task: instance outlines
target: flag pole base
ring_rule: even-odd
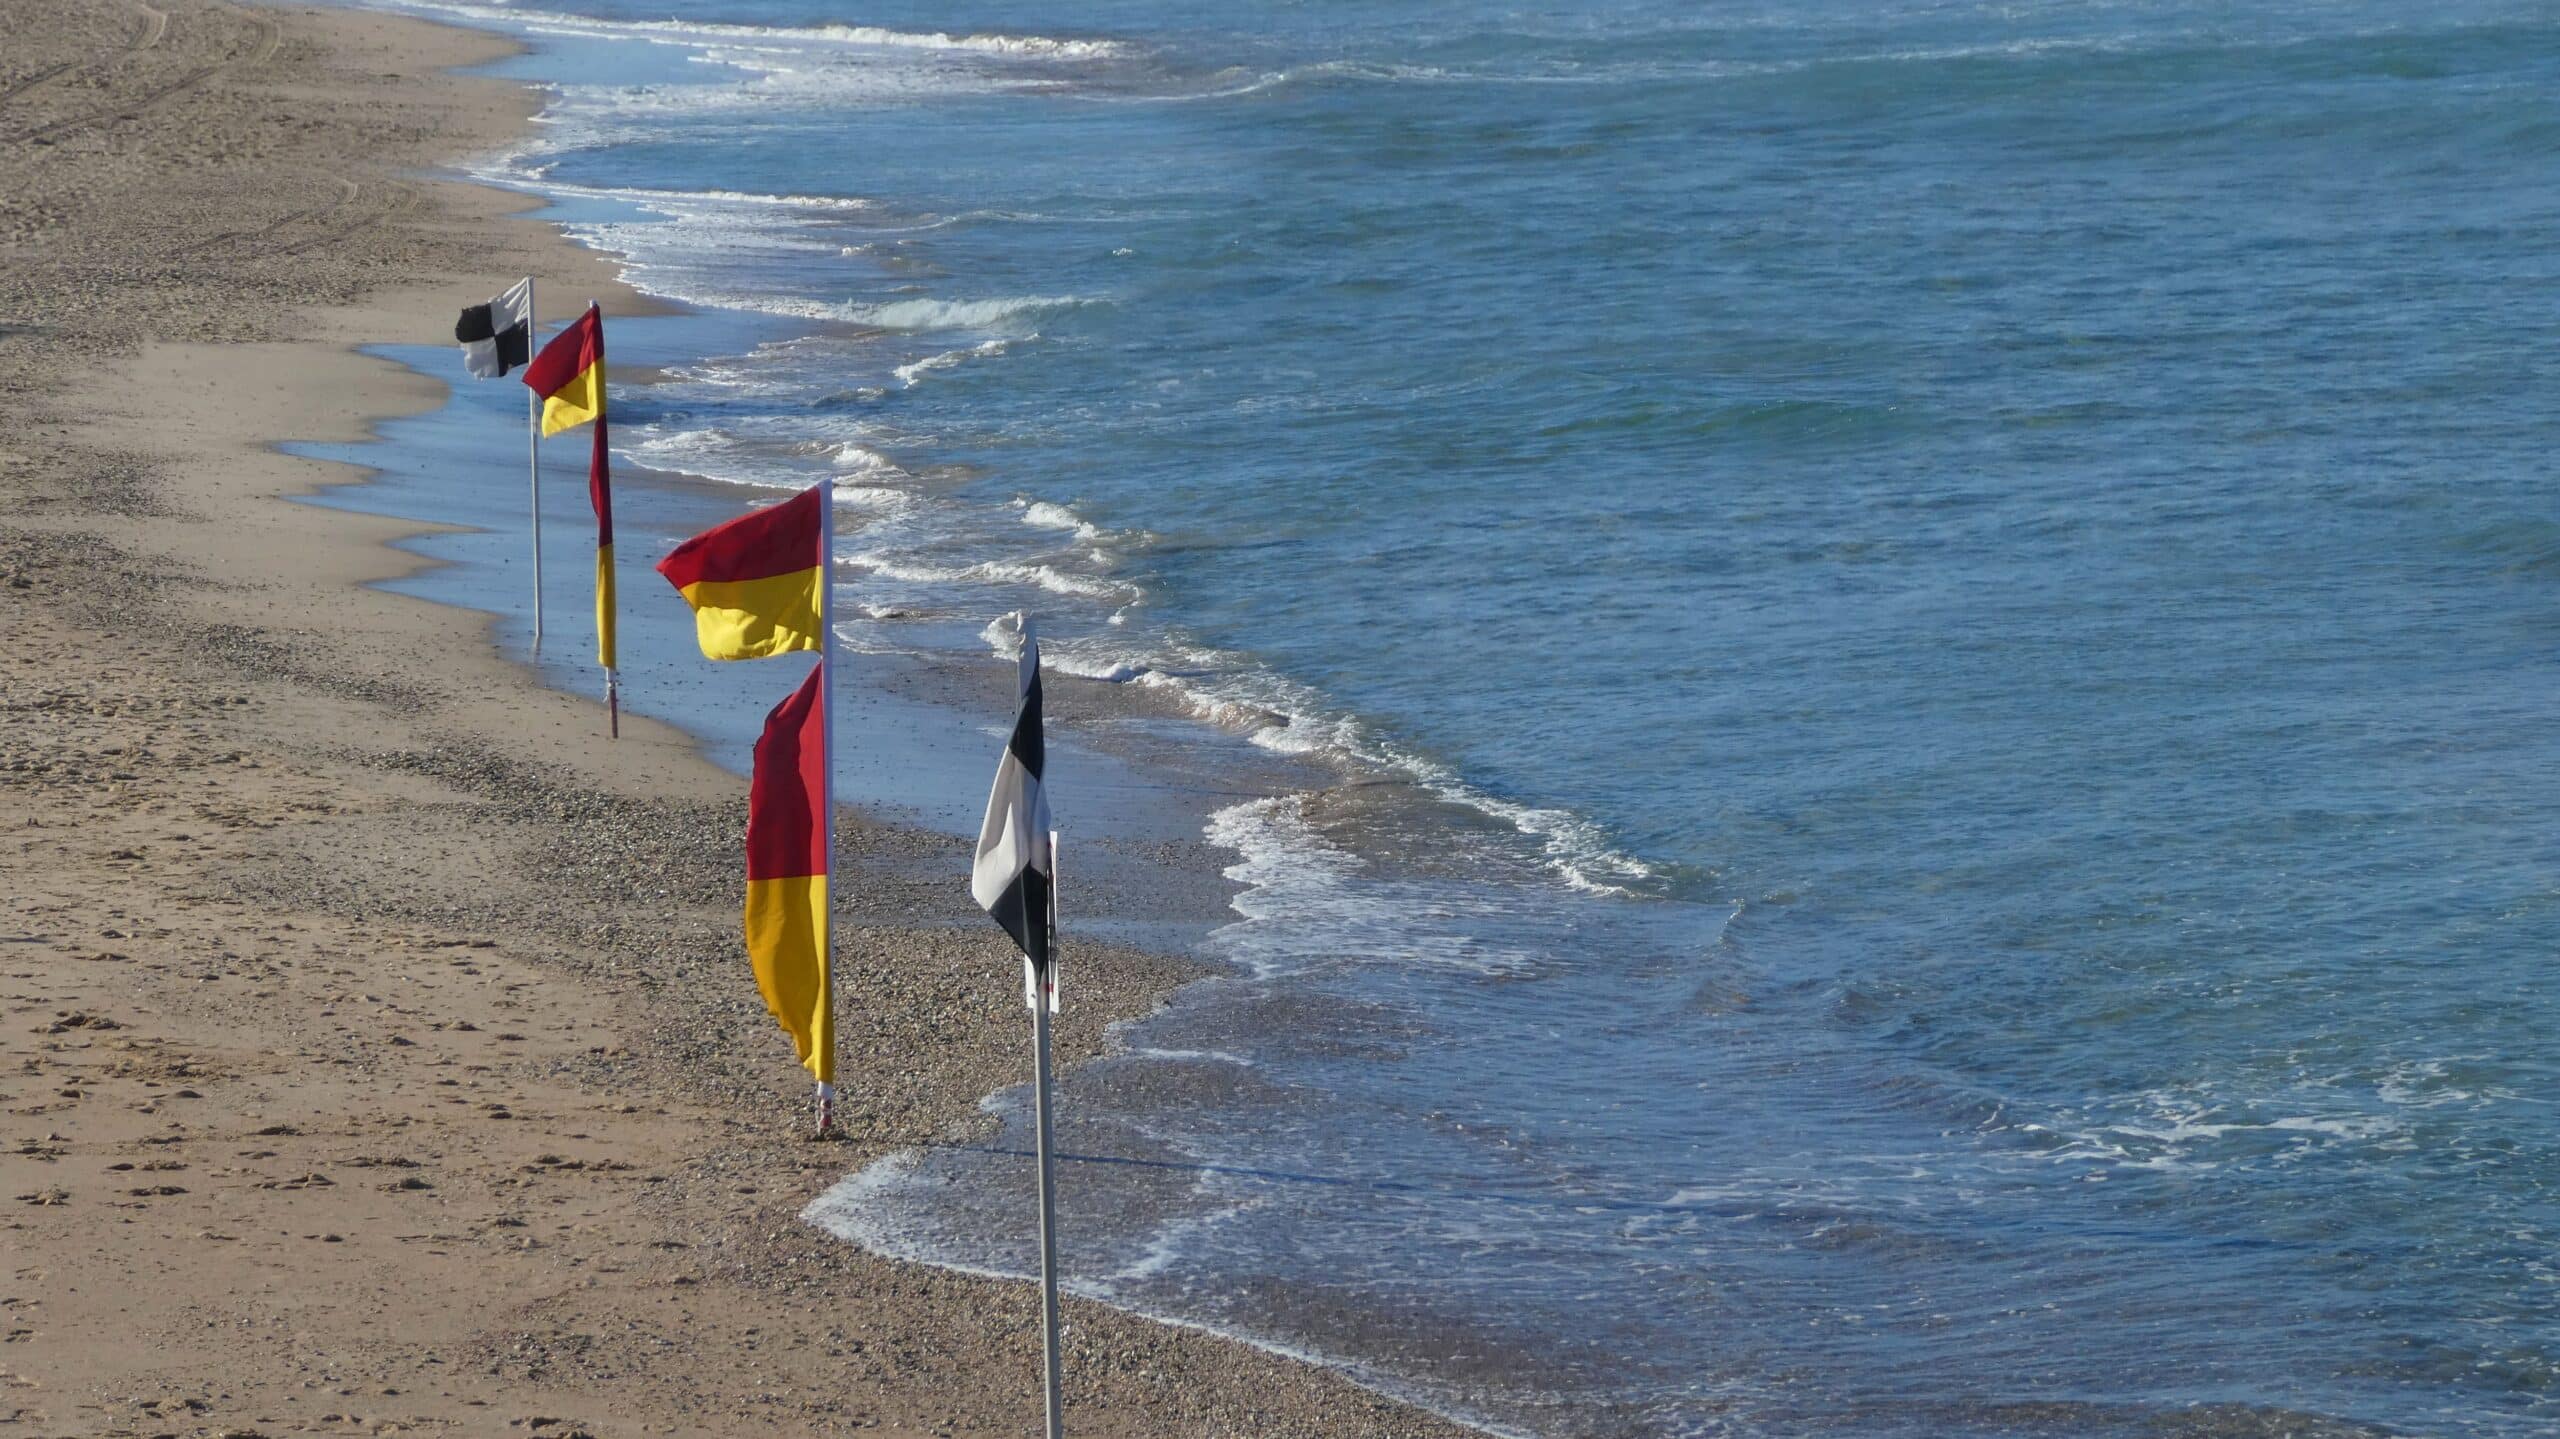
[[[835,1126],[834,1111],[834,1085],[821,1082],[817,1087],[815,1129],[811,1136],[813,1140],[831,1140],[839,1137]]]
[[[608,669],[606,695],[608,710],[609,738],[618,739],[619,695],[618,672]]]

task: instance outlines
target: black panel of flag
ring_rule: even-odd
[[[477,379],[496,378],[524,365],[530,357],[532,325],[530,280],[521,281],[490,302],[464,308],[456,325],[455,336],[465,352],[466,370]]]
[[[1044,749],[1038,645],[1028,621],[1024,621],[1020,679],[1020,706],[993,784],[972,870],[972,894],[1037,968],[1049,963],[1049,918],[1052,857],[1049,852],[1051,821],[1043,783]]]

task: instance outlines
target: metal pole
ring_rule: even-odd
[[[539,454],[541,397],[527,387],[528,419],[529,489],[533,570],[532,653],[539,655],[543,634],[543,576],[541,522],[539,503]],[[529,276],[525,280],[527,296],[527,358],[539,350],[540,329],[536,319],[534,280]]]
[[[832,563],[834,532],[831,480],[820,480],[821,508],[818,614],[820,635],[819,659],[822,714],[820,811],[825,837],[825,872],[828,897],[822,953],[820,1011],[829,1018],[825,1029],[832,1048],[833,909],[836,868],[834,864],[833,757],[836,714],[832,587]],[[817,1132],[822,1136],[832,1133],[835,1086],[831,1081],[817,1083]],[[833,1074],[832,1052],[826,1067]]]
[[[609,406],[606,393],[609,380],[600,372],[591,464],[591,485],[594,472],[600,470],[605,476],[605,504],[610,508]],[[609,619],[618,624],[618,593],[612,585],[611,556],[600,553],[597,574],[600,642],[609,618],[601,610],[609,594],[617,610]],[[605,667],[609,739],[618,740],[619,699],[618,668],[609,662]],[[600,316],[600,304],[591,297],[588,310]],[[599,350],[602,343],[599,329]]]
[[[1036,973],[1032,1004],[1035,1056],[1035,1121],[1039,1196],[1046,1431],[1047,1439],[1061,1439],[1060,1323],[1057,1276],[1052,1148],[1052,1113],[1051,1018],[1048,1000],[1049,968],[1045,965]],[[1050,909],[1050,965],[1055,964],[1055,899],[1053,890]],[[1054,841],[1052,837],[1052,867],[1054,871]]]

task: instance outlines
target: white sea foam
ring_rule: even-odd
[[[955,367],[973,358],[988,358],[1004,354],[1017,341],[1007,338],[998,338],[961,349],[942,352],[895,367],[891,373],[904,387],[912,388],[930,373]],[[1033,334],[1022,339],[1038,338]]]
[[[1175,1049],[1140,1046],[1132,1048],[1128,1053],[1143,1058],[1183,1061],[1220,1063],[1247,1068],[1255,1067],[1254,1061],[1244,1056],[1221,1050]]]
[[[900,1150],[884,1156],[825,1191],[800,1212],[801,1221],[885,1257],[986,1278],[1018,1280],[1032,1277],[1028,1270],[960,1259],[937,1232],[937,1207],[921,1197],[941,1187],[923,1176],[929,1157],[925,1150]],[[1359,1360],[1259,1336],[1248,1330],[1207,1324],[1146,1302],[1110,1281],[1070,1275],[1060,1279],[1064,1290],[1178,1329],[1221,1335],[1295,1362],[1340,1372],[1365,1385],[1500,1439],[1533,1439],[1524,1431],[1501,1426],[1450,1407],[1443,1399]],[[1134,1284],[1159,1267],[1133,1268],[1111,1276],[1123,1285]]]
[[[2188,1091],[2153,1091],[2125,1096],[2093,1110],[2063,1110],[2040,1122],[2021,1120],[2013,1125],[2017,1133],[2039,1136],[2050,1144],[2032,1155],[2042,1162],[2132,1169],[2201,1171],[2238,1165],[2292,1163],[2304,1155],[2338,1147],[2404,1143],[2409,1126],[2394,1113],[2285,1113],[2327,1086],[2308,1084],[2246,1099]],[[2138,1112],[2121,1117],[2106,1111],[2128,1109]]]
[[[1099,539],[1103,532],[1067,507],[1049,502],[1017,499],[1015,503],[1023,508],[1023,522],[1036,527],[1071,531],[1078,540],[1088,542]]]
[[[517,27],[610,40],[640,40],[662,43],[752,42],[801,49],[813,46],[925,51],[1020,60],[1067,61],[1107,59],[1131,53],[1128,46],[1115,40],[993,33],[954,34],[938,31],[901,31],[878,26],[839,24],[797,27],[682,20],[615,20],[459,0],[398,0],[406,6]]]
[[[1071,651],[1070,649],[1044,649],[1044,664],[1062,673],[1108,683],[1124,683],[1141,680],[1153,672],[1148,666],[1140,662],[1106,658],[1099,659]]]
[[[1602,827],[1570,811],[1519,804],[1472,786],[1448,766],[1386,741],[1361,719],[1341,711],[1316,692],[1238,655],[1163,636],[1154,647],[1096,640],[1051,641],[1046,648],[1047,661],[1078,674],[1164,690],[1201,720],[1245,735],[1251,743],[1278,753],[1325,758],[1402,778],[1439,798],[1499,820],[1540,846],[1553,872],[1575,889],[1605,894],[1629,895],[1629,886],[1657,877],[1651,865],[1614,847]],[[1008,659],[1019,655],[1005,635],[991,627],[985,637],[993,650]],[[1082,520],[1053,505],[1046,521]],[[1025,522],[1034,503],[1025,502]]]
[[[848,556],[848,562],[887,579],[923,584],[988,583],[1031,585],[1055,594],[1080,598],[1129,602],[1143,596],[1137,585],[1067,572],[1048,564],[990,560],[959,567],[923,563],[891,553],[872,551]]]
[[[779,27],[668,20],[623,22],[612,27],[642,34],[711,39],[779,41],[796,45],[814,43],[875,49],[899,49],[949,52],[1034,60],[1096,60],[1129,54],[1128,47],[1118,41],[993,33],[906,32],[877,26],[834,24],[809,27]]]
[[[1427,884],[1377,875],[1367,861],[1320,836],[1304,819],[1301,796],[1288,796],[1243,802],[1213,813],[1205,834],[1212,844],[1237,851],[1239,859],[1223,873],[1248,887],[1230,902],[1240,919],[1212,933],[1211,948],[1261,977],[1334,967],[1346,963],[1431,964],[1487,974],[1524,972],[1539,961],[1536,952],[1435,923],[1435,894]]]
[[[1229,1203],[1168,1223],[1152,1237],[1136,1258],[1120,1267],[1107,1277],[1105,1285],[1143,1282],[1173,1269],[1194,1251],[1207,1232],[1258,1206],[1245,1203]],[[1195,1194],[1208,1188],[1205,1183],[1195,1184]]]
[[[534,174],[548,193],[572,197],[625,200],[660,211],[686,211],[696,208],[750,207],[826,211],[866,211],[878,208],[878,202],[858,197],[799,194],[773,194],[727,190],[692,190],[590,185],[544,179]]]
[[[834,448],[833,460],[840,469],[857,474],[882,477],[904,477],[907,472],[888,456],[877,450],[858,443],[846,443]]]
[[[703,428],[660,429],[654,425],[638,428],[628,450],[639,462],[712,478],[728,478],[719,462],[736,460],[734,440],[721,431]]]
[[[915,496],[905,491],[881,486],[862,485],[837,481],[831,489],[835,502],[842,506],[866,509],[882,514],[901,514],[912,510],[918,502]]]
[[[974,300],[908,299],[876,303],[853,303],[831,309],[828,317],[886,329],[914,331],[992,328],[1020,318],[1084,305],[1091,302],[1076,296],[1025,296]]]

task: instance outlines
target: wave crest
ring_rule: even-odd
[[[1028,296],[979,300],[942,300],[918,298],[871,304],[850,304],[837,308],[833,317],[882,329],[913,331],[984,329],[998,326],[1016,318],[1086,305],[1093,302],[1076,296]]]
[[[597,38],[685,42],[782,42],[958,53],[1044,61],[1084,61],[1116,58],[1132,53],[1129,45],[1115,40],[981,32],[957,34],[941,31],[902,31],[879,26],[836,24],[799,27],[672,19],[620,20],[452,0],[409,0],[417,8],[535,29]]]

